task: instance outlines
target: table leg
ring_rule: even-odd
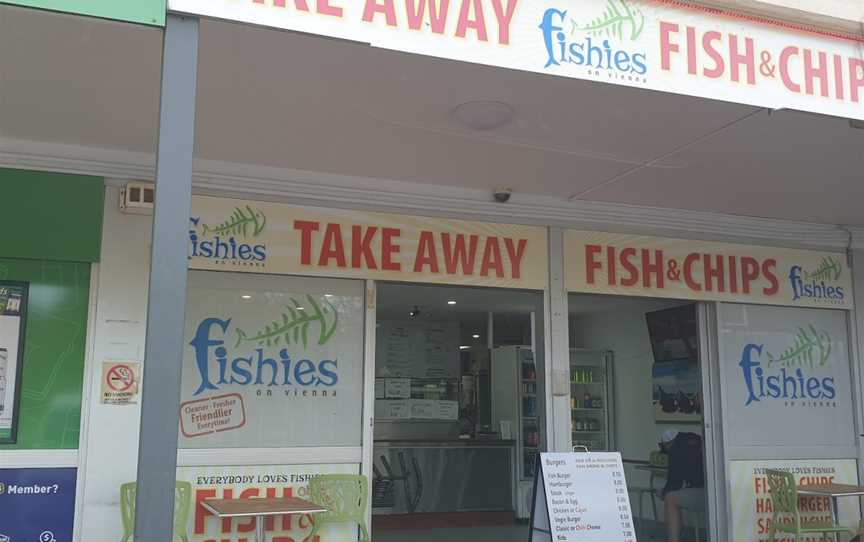
[[[652,515],[655,525],[658,521],[656,507],[656,497],[655,478],[655,474],[653,471],[650,473],[649,484],[651,491],[651,499]]]
[[[836,496],[831,496],[831,507],[832,517],[835,525],[839,525],[839,520],[838,499]]]
[[[265,522],[265,516],[256,516],[256,542],[265,542],[265,532],[264,528]]]
[[[833,521],[835,526],[839,525],[839,520],[838,501],[837,497],[833,496],[831,498],[831,509]],[[839,539],[839,535],[836,533],[834,533],[834,541],[837,542]]]

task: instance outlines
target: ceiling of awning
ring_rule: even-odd
[[[206,20],[201,29],[196,151],[199,159],[403,181],[406,192],[418,184],[487,190],[506,185],[519,194],[620,203],[815,222],[864,226],[864,130],[852,129],[846,120],[788,111],[770,112],[747,106],[420,57],[331,40]],[[150,28],[9,7],[0,7],[0,136],[6,141],[30,140],[153,154],[157,127],[162,33]],[[474,100],[508,102],[516,112],[514,121],[499,129],[481,133],[459,124],[450,114],[457,105]]]

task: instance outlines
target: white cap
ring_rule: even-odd
[[[679,432],[671,429],[664,432],[661,437],[661,443],[669,443],[675,440]]]

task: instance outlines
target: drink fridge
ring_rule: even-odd
[[[609,351],[578,349],[570,349],[570,391],[572,439],[573,446],[583,446],[592,451],[614,451],[614,398],[613,353]]]

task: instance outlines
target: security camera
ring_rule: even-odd
[[[493,193],[494,200],[499,203],[507,203],[511,199],[512,193],[512,189],[508,188],[497,188]]]

